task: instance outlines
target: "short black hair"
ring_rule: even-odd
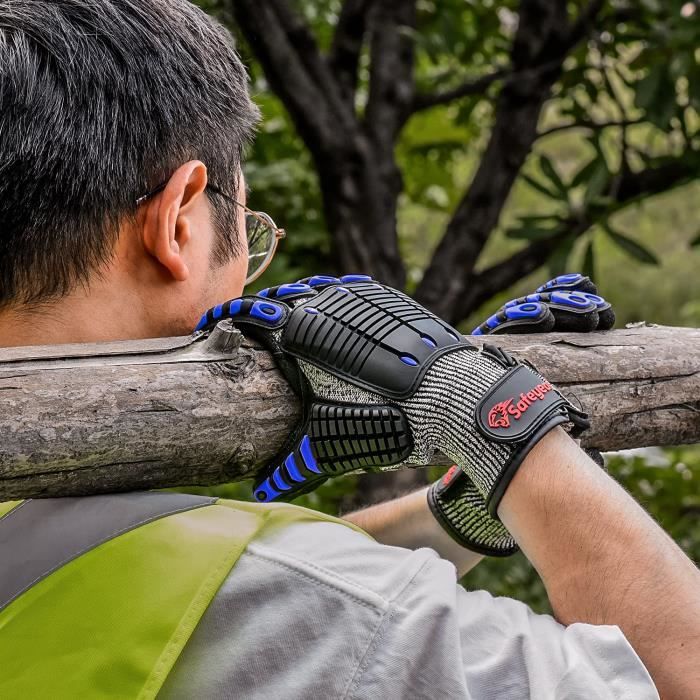
[[[168,178],[185,161],[197,158],[207,165],[210,181],[234,196],[243,151],[259,115],[248,94],[247,75],[227,30],[187,0],[0,0],[0,307],[51,301],[88,282],[89,276],[112,256],[120,223],[136,212],[135,199]],[[235,206],[214,194],[210,198],[219,239],[215,255],[220,263],[239,253]]]

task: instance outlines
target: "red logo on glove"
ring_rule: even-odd
[[[543,382],[527,392],[520,394],[516,404],[516,396],[493,405],[488,414],[488,426],[491,428],[509,428],[511,416],[514,420],[518,421],[528,409],[539,400],[544,399],[545,395],[554,388],[549,382]]]

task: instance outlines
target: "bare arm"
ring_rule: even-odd
[[[671,539],[621,487],[595,465],[561,429],[555,429],[534,448],[513,480],[500,505],[499,514],[543,579],[556,616],[564,625],[576,622],[618,625],[648,668],[662,697],[691,700],[700,696],[700,572]]]
[[[345,516],[345,519],[359,526],[380,542],[384,544],[414,549],[422,547],[432,548],[443,558],[454,563],[460,578],[482,560],[482,556],[463,547],[453,540],[437,522],[427,506],[426,488],[394,500],[367,508]]]

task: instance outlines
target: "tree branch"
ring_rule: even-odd
[[[208,485],[246,479],[276,458],[300,416],[299,401],[275,367],[271,355],[245,340],[224,320],[209,338],[154,339],[103,344],[0,349],[0,434],[11,437],[0,442],[0,499],[16,498],[79,495],[199,484]],[[697,442],[700,438],[700,329],[651,327],[586,334],[553,334],[498,336],[498,344],[532,362],[565,393],[573,393],[592,417],[592,429],[583,434],[584,445],[605,449]]]
[[[354,105],[354,100],[357,84],[359,63],[367,22],[367,12],[373,0],[345,0],[339,16],[328,59],[331,72],[340,86],[343,97],[348,103]]]
[[[353,114],[341,98],[336,85],[310,31],[302,19],[281,0],[268,0],[262,3],[255,0],[231,0],[232,12],[245,38],[254,49],[272,88],[284,103],[305,143],[314,155],[327,153],[337,147],[357,125]]]
[[[514,77],[505,82],[497,100],[495,121],[489,141],[471,185],[456,210],[416,292],[417,299],[441,316],[453,321],[460,320],[454,315],[471,285],[474,267],[483,248],[498,220],[516,178],[537,137],[537,125],[542,107],[550,95],[552,86],[560,75],[568,34],[566,0],[522,0],[518,27],[511,52],[511,63]]]
[[[483,94],[492,84],[510,75],[509,69],[500,69],[479,77],[464,82],[456,87],[439,92],[431,93],[420,93],[416,94],[410,109],[411,113],[413,113],[436,106],[447,104],[453,101],[464,97]]]
[[[415,89],[413,73],[414,67],[414,39],[406,30],[415,28],[416,20],[415,0],[375,0],[369,18],[371,63],[369,93],[364,127],[371,136],[375,146],[393,150],[398,134],[405,121],[412,103]]]
[[[538,132],[538,139],[566,130],[579,128],[591,131],[599,131],[611,127],[627,127],[637,125],[643,123],[648,120],[642,118],[633,119],[615,120],[602,123],[598,123],[593,121],[581,120],[565,124],[559,124]]]
[[[497,263],[473,276],[467,290],[460,300],[455,312],[455,317],[462,320],[497,293],[513,285],[524,276],[533,272],[545,263],[558,246],[568,239],[577,239],[599,220],[584,216],[583,219],[567,221],[552,237],[531,243],[504,260]],[[641,196],[651,196],[683,184],[690,179],[697,176],[698,170],[692,163],[677,159],[656,167],[637,172],[625,171],[616,184],[615,201],[606,214],[607,217],[618,208],[627,204]]]

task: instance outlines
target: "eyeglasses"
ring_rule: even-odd
[[[244,209],[245,213],[246,235],[248,246],[248,266],[245,284],[249,285],[260,277],[265,271],[274,257],[279,241],[286,237],[285,230],[277,226],[268,214],[251,210],[213,185],[208,183],[206,187],[212,192],[229,202]],[[162,183],[149,192],[137,198],[135,203],[137,207],[165,189],[167,183]]]

